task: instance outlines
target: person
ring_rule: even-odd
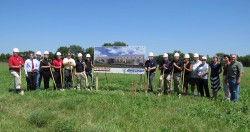
[[[191,95],[194,96],[195,87],[196,85],[197,91],[198,96],[199,94],[198,81],[197,70],[199,69],[197,69],[200,64],[201,66],[201,61],[199,59],[199,54],[197,53],[194,54],[194,60],[190,63],[192,64],[191,79]]]
[[[193,67],[191,62],[190,61],[190,55],[189,54],[185,54],[184,59],[185,59],[184,66],[184,70],[185,70],[184,74],[184,78],[183,93],[184,95],[187,94],[188,88],[188,84],[190,84],[191,80],[191,75],[192,67]]]
[[[9,70],[10,74],[14,77],[14,92],[17,93],[23,94],[23,91],[21,89],[21,79],[20,79],[21,77],[20,72],[22,71],[20,71],[23,65],[24,65],[24,61],[22,57],[18,55],[19,51],[17,48],[14,48],[13,51],[13,55],[9,58],[8,62]]]
[[[163,70],[165,73],[164,67],[163,69],[163,65],[168,61],[168,54],[166,53],[163,54],[163,59],[160,63],[159,65],[160,75],[158,89],[160,95],[162,91],[162,86],[164,82],[163,80],[164,80]]]
[[[165,63],[163,64],[164,76],[164,95],[169,94],[171,90],[170,87],[171,89],[171,76],[172,66],[172,62],[168,60],[168,54],[165,55],[166,59]]]
[[[50,52],[46,51],[44,53],[44,59],[42,59],[40,63],[41,75],[43,77],[44,83],[44,89],[48,89],[49,88],[49,84],[51,76],[51,70],[50,72],[51,68],[52,61],[53,60],[49,59],[49,53]]]
[[[226,100],[230,100],[230,95],[231,97],[230,93],[229,86],[226,79],[227,79],[228,67],[230,64],[230,57],[231,56],[227,55],[222,56],[224,57],[225,65],[224,63],[223,70],[223,80],[224,94],[225,94],[224,97]]]
[[[85,62],[86,70],[85,68],[87,77],[91,77],[92,87],[95,88],[95,80],[94,76],[92,72],[92,68],[94,68],[93,61],[91,59],[91,55],[90,54],[86,54],[86,58]]]
[[[61,54],[62,53],[58,52],[56,54],[56,58],[57,59],[53,60],[52,64],[54,68],[55,73],[54,71],[53,75],[54,73],[54,77],[56,85],[55,87],[54,85],[54,90],[56,90],[56,88],[61,89],[59,90],[64,90],[63,87],[63,78],[62,80],[63,76],[63,71],[62,73],[63,69],[63,60],[61,58]]]
[[[231,61],[231,62],[228,67],[227,80],[229,84],[229,87],[231,96],[230,100],[236,102],[238,101],[239,96],[239,92],[241,80],[242,77],[244,72],[243,66],[241,62],[237,61],[237,56],[236,54],[232,54],[230,55]]]
[[[40,67],[41,53],[42,52],[38,51],[36,53],[36,60],[39,67],[36,72],[37,72],[37,78],[36,85],[36,89],[40,89],[41,82],[42,78]]]
[[[183,69],[183,62],[178,58],[180,57],[179,53],[175,53],[174,55],[173,66],[173,70],[174,74],[173,72],[174,84],[174,93],[175,91],[180,98],[179,84],[180,86],[181,73]]]
[[[155,59],[154,61],[154,56],[153,52],[150,52],[148,56],[148,59],[145,63],[145,69],[147,73],[147,77],[149,81],[148,84],[149,82],[148,88],[148,92],[153,92],[153,86],[152,82],[153,84],[153,79],[155,75],[156,67],[157,69],[157,63]]]
[[[82,58],[82,53],[78,53],[78,58],[76,62],[75,71],[75,75],[77,78],[77,89],[80,90],[81,88],[81,80],[83,77],[84,81],[84,86],[86,90],[88,86],[88,82],[87,77],[85,71],[85,63],[83,59]]]
[[[27,89],[30,91],[36,90],[37,82],[37,77],[39,66],[38,62],[35,58],[34,60],[34,54],[32,51],[30,54],[30,58],[25,61],[24,68],[26,77],[27,85]]]
[[[221,88],[220,85],[220,74],[222,71],[222,67],[220,63],[219,64],[219,60],[218,56],[214,56],[213,59],[213,63],[210,64],[211,72],[210,79],[211,83],[211,87],[213,95],[213,98],[216,98],[217,96],[217,94],[220,88]]]
[[[73,68],[76,64],[75,65],[75,61],[72,57],[71,58],[72,54],[73,53],[69,52],[68,51],[67,58],[64,58],[63,61],[64,68],[65,82],[65,88],[70,89],[70,88],[74,88],[73,83],[73,78],[72,80],[73,74]]]
[[[204,97],[204,89],[205,91],[206,97],[208,97],[209,99],[210,95],[208,85],[208,77],[209,65],[206,63],[207,57],[203,56],[202,59],[202,64],[201,64],[197,67],[198,71],[197,69],[198,83],[199,85],[198,86],[201,97]]]

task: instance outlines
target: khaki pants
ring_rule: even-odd
[[[163,75],[160,75],[159,81],[158,88],[161,89],[163,85],[163,77],[164,79]]]
[[[165,76],[164,80],[165,78],[164,85],[164,94],[167,94],[165,93],[170,92],[171,88],[171,74],[169,73],[167,74],[165,74],[164,78]]]
[[[174,73],[174,91],[177,92],[178,95],[180,91],[179,90],[180,81],[181,77],[181,73]]]
[[[226,76],[225,74],[223,77],[223,84],[225,96],[225,98],[230,99],[231,95],[230,94],[229,85],[230,84],[226,83],[225,84]]]
[[[17,91],[15,90],[20,90],[21,86],[20,77],[20,72],[15,72],[17,71],[10,70],[10,74],[14,77],[14,90]]]
[[[84,81],[84,86],[85,88],[88,87],[88,81],[85,73],[83,72],[78,72],[80,73],[76,73],[77,81],[77,89],[80,89],[81,87],[81,79],[85,80]]]

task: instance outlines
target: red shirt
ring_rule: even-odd
[[[10,57],[8,62],[9,66],[19,66],[19,61],[21,61],[22,65],[24,65],[24,61],[22,57],[19,56],[17,57],[12,56]],[[17,72],[20,72],[20,68],[9,68],[9,70],[13,70]]]
[[[63,60],[61,58],[60,60],[56,59],[54,61],[53,59],[52,65],[56,67],[58,67],[62,66],[61,71],[63,68]],[[59,68],[54,68],[55,71],[59,71],[61,69]]]

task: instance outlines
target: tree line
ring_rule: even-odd
[[[90,54],[93,60],[94,54],[94,47],[90,47],[86,48],[86,49],[79,45],[74,44],[67,47],[68,46],[62,46],[57,49],[57,51],[61,52],[63,57],[66,57],[69,50],[70,52],[71,50],[74,59],[77,59],[77,55],[78,53],[82,53],[85,58],[86,53],[87,54]],[[242,64],[246,67],[250,67],[250,54],[248,55],[242,56],[238,56],[238,61],[242,62]],[[128,46],[128,44],[121,42],[117,41],[119,42],[109,43],[105,43],[101,46]],[[185,54],[183,53],[179,50],[176,50],[171,53],[168,53],[170,61],[171,60],[173,60],[174,53],[178,52],[180,55],[180,59],[183,60]],[[0,57],[0,61],[3,62],[7,62],[10,57],[13,54],[6,53],[8,54],[4,54],[2,53]],[[25,51],[19,52],[19,55],[23,57],[25,59],[29,58],[29,53],[35,51],[27,50],[29,51]],[[163,59],[163,55],[159,55],[154,57],[159,64]],[[223,56],[226,54],[224,53],[219,53],[215,54],[220,58],[221,63],[225,63],[223,61]],[[211,63],[213,60],[213,56],[208,56],[207,54],[208,62],[209,63]],[[56,54],[56,52],[54,53],[50,52],[50,57],[55,58]],[[193,60],[193,53],[188,53],[190,56],[190,60]],[[201,58],[204,55],[200,55]]]

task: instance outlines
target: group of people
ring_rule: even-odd
[[[78,53],[78,59],[75,61],[72,57],[72,53],[68,51],[67,57],[62,60],[62,54],[59,52],[56,53],[56,59],[52,60],[49,57],[49,52],[45,50],[44,54],[43,59],[41,57],[42,55],[40,51],[36,51],[36,59],[34,53],[31,52],[28,59],[24,61],[22,57],[18,55],[19,51],[16,47],[13,50],[13,55],[10,57],[8,62],[10,74],[14,77],[14,90],[15,92],[23,94],[23,90],[21,90],[21,76],[22,68],[23,66],[25,77],[26,75],[27,89],[30,91],[40,89],[42,78],[44,83],[44,89],[48,89],[50,85],[49,84],[51,78],[52,78],[55,90],[62,90],[67,89],[74,88],[74,76],[78,77],[77,78],[77,89],[85,88],[85,89],[89,90],[89,88],[95,88],[95,80],[92,71],[94,67],[90,54],[86,54],[86,58],[84,61],[82,53]],[[88,81],[88,77],[90,77],[92,82],[92,87],[89,87]],[[85,81],[83,87],[81,81],[81,80]]]
[[[225,96],[225,99],[231,100],[237,102],[238,100],[240,84],[244,71],[242,63],[238,62],[236,54],[224,55],[224,65],[221,64],[218,56],[213,56],[213,63],[209,64],[207,62],[207,56],[202,56],[201,61],[198,53],[194,53],[194,60],[190,62],[190,55],[185,53],[184,61],[180,60],[180,54],[175,52],[173,61],[168,59],[168,54],[164,53],[163,60],[159,65],[160,75],[158,89],[159,93],[169,94],[174,89],[178,96],[184,95],[188,93],[189,83],[191,86],[191,95],[194,95],[196,85],[197,89],[197,95],[202,96],[211,97],[208,86],[208,77],[209,69],[211,69],[210,79],[212,92],[212,97],[217,97],[217,94],[221,87],[220,84],[220,73],[223,73],[223,84]],[[92,70],[94,67],[90,54],[86,54],[86,60],[83,60],[82,54],[78,52],[78,59],[75,61],[72,57],[72,53],[68,51],[67,57],[62,60],[62,54],[59,52],[56,53],[56,58],[52,61],[49,57],[49,52],[45,50],[43,59],[40,51],[36,52],[36,59],[34,53],[30,53],[30,58],[24,62],[23,58],[18,55],[19,51],[16,47],[13,50],[13,55],[9,59],[9,69],[10,73],[14,78],[14,90],[18,93],[24,94],[21,88],[21,72],[23,66],[25,71],[27,86],[27,90],[35,90],[40,88],[42,77],[44,84],[44,89],[48,89],[50,80],[52,78],[55,90],[59,89],[60,90],[74,88],[74,76],[77,76],[77,89],[85,88],[85,89],[89,90],[88,77],[91,77],[92,85],[95,89],[95,81]],[[158,66],[156,60],[154,60],[154,55],[151,51],[148,56],[149,58],[145,63],[145,68],[148,79],[148,92],[153,92],[153,79]],[[82,86],[81,80],[84,80],[84,86]],[[172,82],[174,87],[172,89]],[[53,67],[54,71],[51,71]]]
[[[195,85],[197,88],[197,95],[201,96],[205,96],[209,98],[211,97],[208,86],[208,82],[209,78],[208,74],[210,68],[210,78],[212,93],[212,97],[215,98],[217,97],[217,94],[221,87],[220,84],[220,75],[223,71],[223,81],[224,93],[225,99],[231,100],[236,102],[238,101],[240,84],[242,76],[243,76],[244,70],[242,63],[237,61],[237,55],[235,54],[228,55],[224,55],[224,65],[221,64],[218,56],[213,56],[213,62],[210,64],[207,63],[207,56],[202,56],[201,61],[198,53],[193,54],[194,60],[190,62],[190,55],[185,53],[184,61],[180,60],[180,54],[175,52],[173,61],[168,59],[168,54],[164,53],[163,56],[163,61],[159,65],[160,74],[159,83],[158,89],[159,93],[169,94],[172,90],[172,84],[173,82],[173,91],[176,92],[179,97],[184,94],[187,94],[189,83],[191,86],[191,94],[193,97],[195,93]],[[150,52],[148,56],[149,59],[145,62],[145,70],[147,71],[147,75],[149,83],[148,88],[148,92],[153,92],[153,84],[152,84],[156,69],[157,69],[157,63],[152,52]]]

